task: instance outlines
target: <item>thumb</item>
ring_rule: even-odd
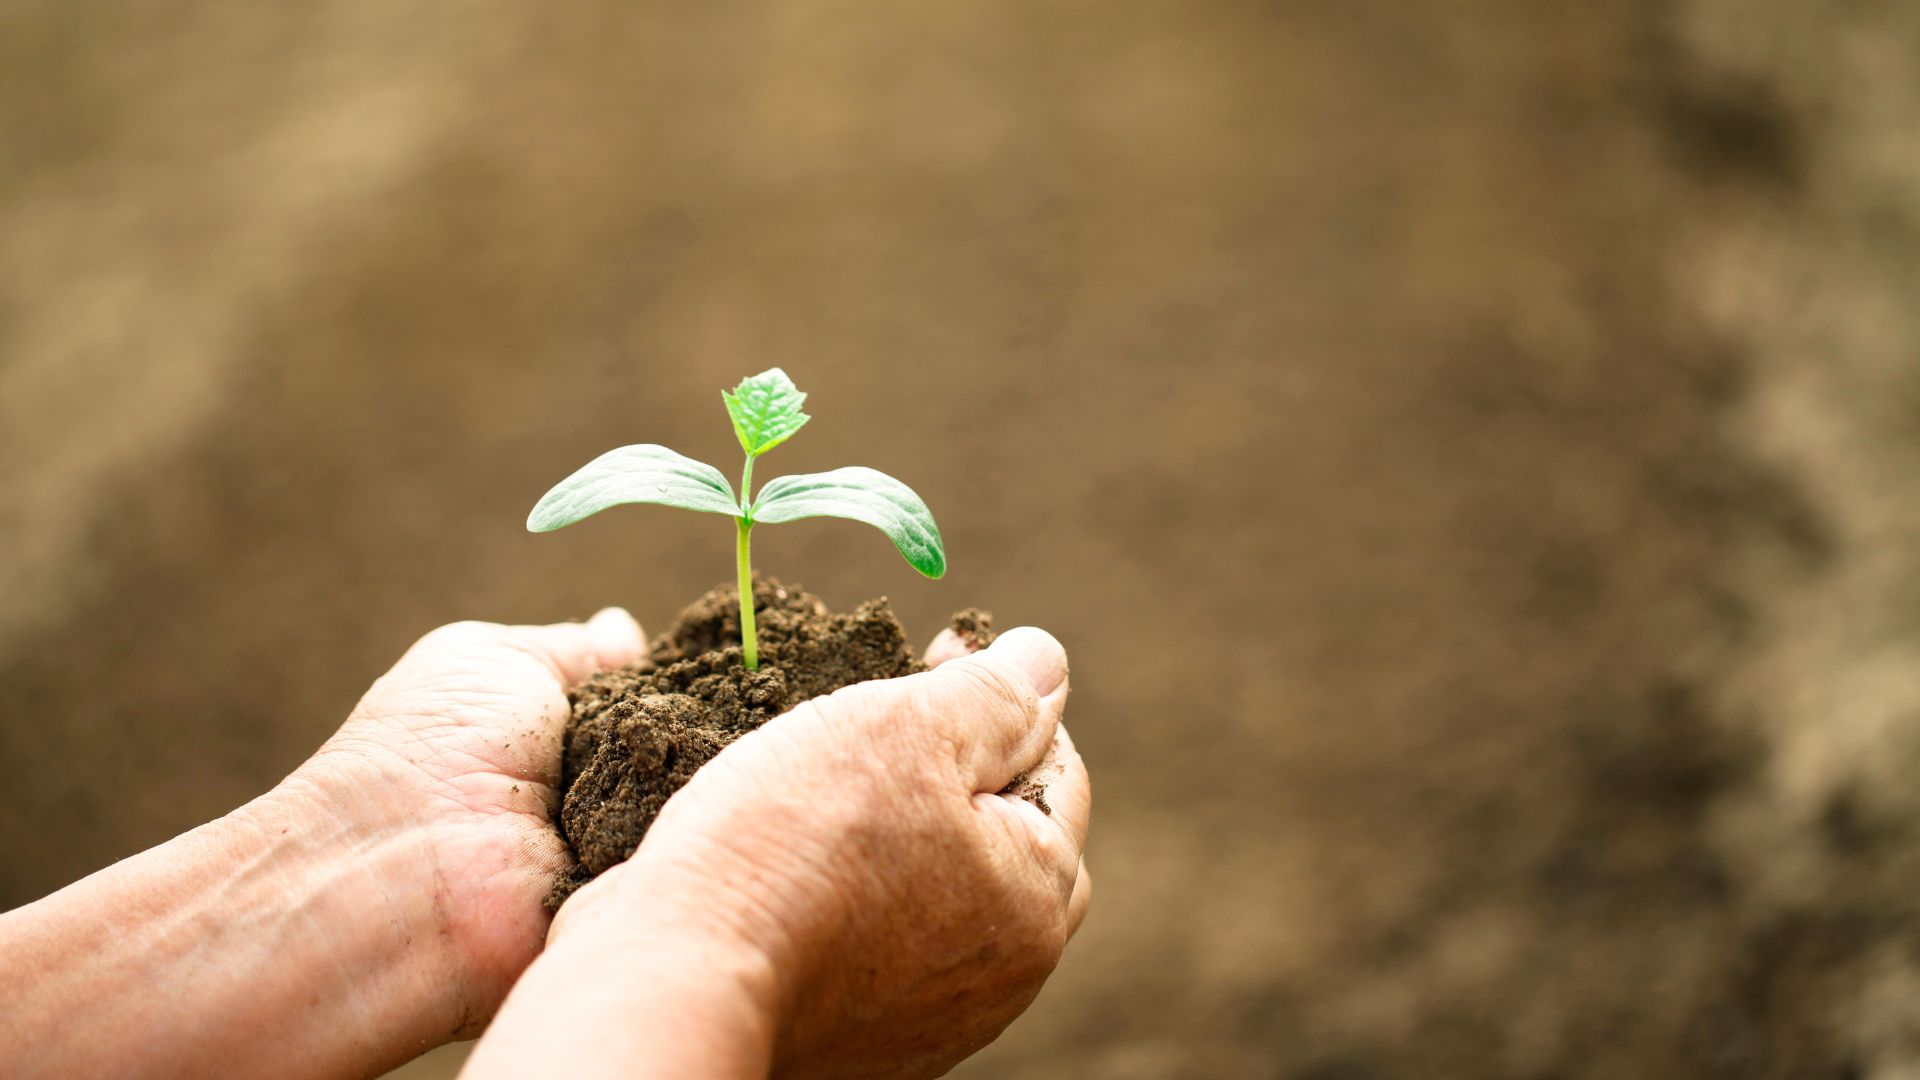
[[[932,670],[902,682],[921,681],[922,699],[932,706],[927,720],[940,727],[956,742],[970,768],[977,791],[998,792],[1012,777],[1036,764],[1051,745],[1069,693],[1068,660],[1061,643],[1045,630],[1020,626],[1001,635],[989,648],[945,662]]]

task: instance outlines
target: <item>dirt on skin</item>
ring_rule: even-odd
[[[905,631],[884,597],[868,601],[850,614],[834,614],[811,592],[758,576],[753,587],[761,665],[751,672],[743,666],[736,588],[716,587],[682,611],[669,631],[654,641],[647,656],[623,668],[594,676],[571,691],[573,712],[565,734],[560,827],[576,859],[547,900],[554,910],[578,887],[631,855],[668,799],[704,765],[736,739],[807,700],[859,682],[904,676],[928,669],[909,647]],[[969,608],[953,617],[953,629],[975,650],[992,642],[991,615]],[[1045,809],[1045,786],[1028,782],[1023,773],[1007,790]]]

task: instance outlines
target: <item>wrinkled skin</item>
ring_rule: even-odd
[[[665,931],[754,951],[775,975],[766,1004],[782,1076],[936,1076],[991,1040],[1033,1000],[1085,911],[1091,891],[1081,858],[1091,804],[1085,768],[1060,722],[1069,690],[1064,652],[1044,631],[1020,628],[977,656],[950,633],[936,639],[925,675],[857,685],[805,704],[732,745],[669,802],[636,858],[595,880],[566,906],[549,939],[593,934],[603,919],[644,920]],[[362,823],[382,820],[421,848],[419,888],[435,895],[463,1035],[482,1027],[548,935],[540,903],[566,856],[551,822],[568,685],[641,655],[644,635],[627,614],[613,609],[584,624],[512,627],[462,622],[429,633],[371,688],[342,729],[295,777]],[[1022,771],[1048,783],[1050,813],[998,791]]]
[[[0,1054],[7,1076],[268,1076],[298,1078],[377,1075],[454,1036],[476,1033],[541,948],[549,925],[540,903],[566,853],[549,822],[569,685],[598,668],[626,663],[642,649],[639,629],[625,612],[607,611],[586,624],[515,627],[466,622],[430,632],[369,690],[335,737],[275,789],[214,821],[101,870],[41,900],[0,915]]]
[[[566,854],[551,820],[569,685],[640,655],[643,637],[630,616],[610,609],[586,623],[538,627],[461,623],[429,633],[371,688],[335,737],[277,788],[227,816],[0,917],[0,1046],[26,1075],[203,1075],[213,1062],[225,1074],[306,1077],[377,1074],[448,1038],[477,1031],[499,1010],[469,1067],[473,1076],[921,1076],[938,1074],[994,1036],[1033,998],[1085,909],[1089,891],[1080,863],[1089,807],[1086,774],[1058,722],[1067,691],[1064,653],[1043,631],[1014,631],[978,657],[943,637],[927,673],[850,688],[781,716],[726,750],[667,806],[637,855],[580,891],[550,928],[541,903]],[[1030,765],[1049,783],[1053,816],[995,792]]]
[[[447,949],[460,1036],[476,1036],[520,973],[542,949],[549,921],[541,903],[567,859],[565,845],[551,823],[558,796],[560,740],[569,711],[566,689],[598,670],[625,665],[645,652],[641,629],[625,611],[608,608],[588,622],[519,627],[469,621],[440,627],[423,637],[366,693],[338,732],[282,786],[306,786],[320,802],[365,833],[385,831],[416,847],[415,880],[394,883],[393,890],[432,897],[439,924],[430,928]]]
[[[975,656],[949,633],[934,643],[929,673],[856,685],[804,704],[732,744],[669,801],[634,857],[602,874],[568,901],[553,926],[547,952],[516,989],[470,1063],[470,1076],[505,1077],[544,1067],[582,1076],[666,1076],[919,1077],[940,1075],[999,1034],[1034,998],[1087,909],[1091,889],[1082,858],[1091,804],[1087,774],[1060,721],[1069,689],[1064,651],[1043,631],[1019,628]],[[999,791],[1023,771],[1046,783],[1051,814]],[[567,1024],[590,1031],[585,1039],[556,1040],[551,1033]]]
[[[782,985],[776,1056],[780,1075],[801,1077],[938,1076],[997,1036],[1033,999],[1086,910],[1091,890],[1082,859],[1091,801],[1085,768],[1060,722],[1069,688],[1063,653],[1045,632],[1021,628],[979,656],[953,657],[958,640],[943,636],[929,660],[945,661],[926,674],[853,686],[804,704],[724,751],[667,805],[636,857],[582,891],[554,929],[556,939],[608,916],[627,890],[664,891],[768,955]],[[1050,816],[1029,802],[996,793],[1028,768],[1049,784]]]

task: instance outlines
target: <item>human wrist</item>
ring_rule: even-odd
[[[345,1009],[359,1014],[363,1031],[408,1050],[399,1061],[453,1038],[469,1037],[487,1017],[472,1004],[473,973],[451,934],[427,830],[377,789],[377,779],[302,768],[275,788],[215,823],[235,846],[246,872],[235,878],[236,903],[281,913],[275,935],[282,966],[320,999],[335,994]]]
[[[416,962],[425,960],[450,971],[463,966],[451,938],[429,827],[396,794],[398,786],[371,764],[315,758],[264,795],[228,815],[223,826],[260,836],[270,858],[282,866],[293,884],[316,893],[337,895],[347,903],[325,906],[315,926],[323,935],[342,936],[374,923],[394,927],[409,944],[404,956]]]
[[[755,1014],[773,1023],[784,1010],[789,988],[782,974],[792,965],[747,928],[706,887],[712,882],[680,880],[655,870],[646,859],[638,857],[605,873],[574,895],[560,911],[548,936],[546,953],[564,963],[585,965],[590,957],[608,959],[617,964],[643,960],[654,966],[676,959],[709,974],[711,980],[745,1002]]]
[[[591,888],[574,895],[557,920],[547,948],[516,985],[474,1055],[465,1078],[520,1076],[544,1070],[576,1076],[757,1078],[770,1071],[781,1015],[779,980],[770,956],[739,937],[678,916],[677,907]],[[551,1034],[558,1030],[581,1033],[560,1041]],[[616,881],[604,878],[595,885],[614,886]]]
[[[353,985],[347,992],[378,1005],[383,1015],[368,1026],[386,1026],[395,1041],[406,1040],[411,1056],[453,1039],[475,1038],[492,1018],[511,986],[538,953],[548,922],[539,905],[552,872],[489,874],[484,892],[455,886],[463,875],[519,853],[476,829],[470,816],[444,813],[446,800],[423,797],[415,765],[381,747],[329,748],[317,754],[265,795],[230,815],[229,822],[270,836],[287,869],[294,898],[312,912],[310,937],[343,956],[326,963],[323,974],[350,969]],[[538,878],[531,892],[523,877]]]
[[[0,981],[8,986],[0,1011],[13,1019],[16,1049],[48,1075],[194,1071],[215,1060],[234,1073],[316,1076],[380,1072],[448,1039],[459,1021],[459,1006],[445,998],[448,975],[444,959],[418,934],[419,912],[399,910],[384,881],[410,856],[406,836],[373,834],[318,808],[296,783],[140,855],[126,859],[0,920]],[[127,986],[165,987],[165,993],[128,994]]]

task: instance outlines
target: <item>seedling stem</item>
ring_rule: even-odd
[[[806,397],[779,368],[748,378],[722,397],[746,457],[737,496],[717,469],[655,444],[630,445],[603,454],[551,489],[534,508],[527,522],[531,532],[552,531],[618,504],[652,503],[729,516],[735,520],[739,607],[743,666],[752,671],[759,666],[749,535],[756,522],[770,524],[813,517],[834,517],[863,522],[882,530],[914,569],[932,579],[945,575],[945,548],[926,504],[902,482],[866,467],[850,466],[824,473],[776,477],[755,497],[752,490],[753,460],[794,435],[810,419],[801,409]]]

